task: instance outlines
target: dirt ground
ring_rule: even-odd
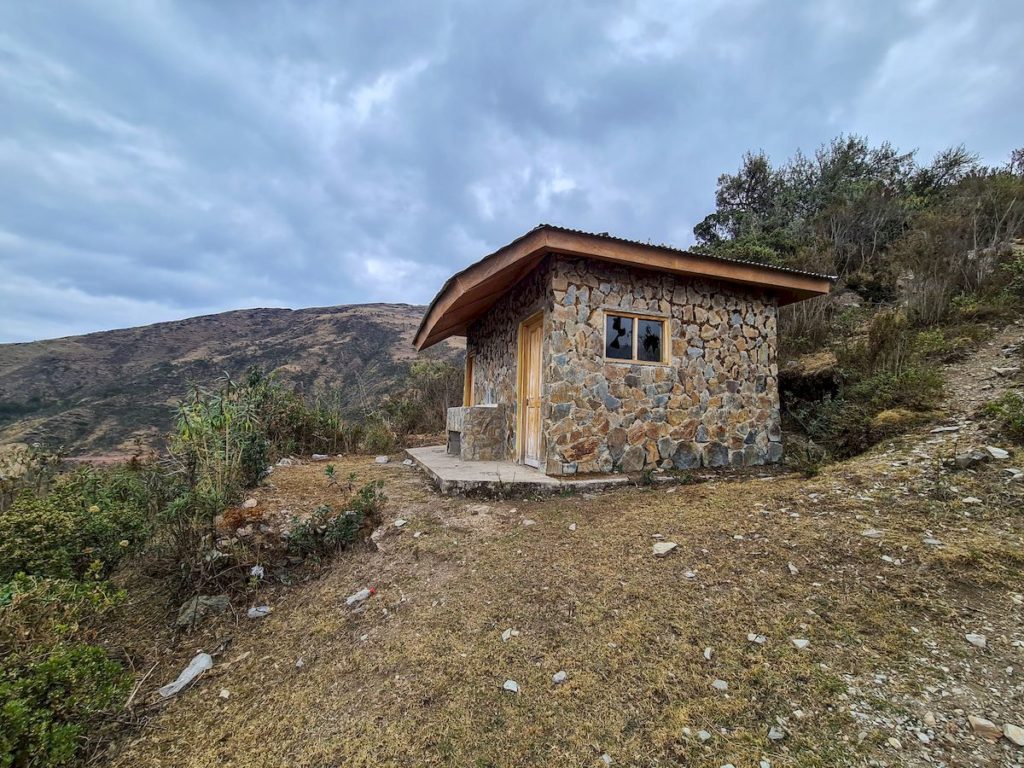
[[[595,494],[492,502],[441,497],[397,457],[383,466],[364,456],[332,460],[339,478],[383,479],[388,497],[378,548],[364,546],[297,576],[272,562],[251,603],[268,602],[275,611],[262,621],[245,619],[245,606],[178,638],[160,627],[169,650],[157,656],[140,648],[140,678],[155,664],[139,690],[143,723],[125,733],[105,762],[118,766],[601,766],[722,766],[946,765],[955,766],[1024,765],[1024,750],[1005,738],[988,742],[970,728],[970,715],[1024,726],[1024,483],[1012,481],[1006,467],[1024,467],[1024,450],[963,472],[942,467],[955,450],[998,442],[974,408],[1018,381],[986,372],[1024,332],[1014,325],[959,368],[943,419],[811,478],[766,471],[750,476],[708,475],[695,484],[658,483]],[[279,468],[256,494],[261,508],[297,508],[331,498],[322,463]],[[171,680],[195,652],[221,646],[232,639],[211,672],[170,702],[149,707],[158,686]],[[347,607],[345,597],[366,585],[378,590],[361,608]],[[679,545],[664,558],[651,554],[658,540]],[[984,649],[967,642],[966,633],[985,635]]]

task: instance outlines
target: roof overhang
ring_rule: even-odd
[[[699,254],[681,250],[545,225],[541,225],[449,278],[428,308],[414,338],[414,346],[420,351],[452,336],[464,335],[469,324],[486,312],[500,297],[537,266],[547,254],[556,254],[584,257],[649,270],[755,286],[774,292],[781,306],[828,293],[835,278],[806,272]]]

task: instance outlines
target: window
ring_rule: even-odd
[[[664,319],[632,315],[606,313],[605,336],[605,358],[612,360],[652,363],[667,363],[665,352],[666,323]]]

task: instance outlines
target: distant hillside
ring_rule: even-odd
[[[411,340],[425,308],[401,304],[369,304],[297,310],[279,309],[240,310],[141,327],[36,342],[0,345],[0,444],[40,441],[53,446],[62,445],[73,454],[130,450],[137,439],[152,446],[171,425],[173,409],[191,382],[211,383],[225,372],[236,376],[255,363],[301,392],[337,397],[353,416],[396,385],[415,356]],[[455,357],[462,353],[457,344],[443,343],[426,354],[430,356]]]

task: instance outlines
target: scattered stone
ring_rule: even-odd
[[[695,579],[697,575],[695,572],[689,570],[684,573],[684,577],[688,579]]]
[[[304,659],[300,657],[296,660],[295,665],[295,669],[299,670],[303,669],[305,665]]]
[[[295,462],[291,459],[286,457],[280,459],[277,463],[277,467],[289,467],[293,466]]]
[[[712,738],[712,734],[704,729],[698,731],[697,735],[698,739],[702,742],[706,742]]]
[[[176,622],[178,627],[190,627],[198,623],[207,616],[224,612],[230,607],[230,601],[227,595],[208,596],[204,595],[197,595],[181,606]]]
[[[605,766],[611,766],[613,761],[609,754],[605,753],[600,756],[600,760],[604,763]]]
[[[653,555],[657,557],[663,557],[667,555],[677,547],[677,543],[673,542],[660,541],[653,544]]]
[[[765,759],[763,759],[759,761],[758,767],[761,768],[771,768],[771,764],[769,760]]]
[[[501,638],[503,642],[507,642],[513,637],[518,637],[520,633],[517,629],[508,628],[502,632]]]
[[[1003,729],[1003,736],[1017,746],[1024,747],[1024,727],[1008,723],[1005,723]]]
[[[706,647],[703,652],[703,656],[707,661],[711,661],[713,654],[713,647]]]
[[[983,503],[982,499],[975,497],[966,497],[962,499],[962,503],[968,505],[979,505]]]
[[[807,638],[791,638],[791,641],[795,648],[799,650],[804,650],[809,646],[810,642]]]
[[[1009,366],[1007,367],[992,367],[991,370],[999,376],[1002,377],[1008,377],[1020,372],[1020,366]]]
[[[577,524],[575,523],[571,523],[568,527],[569,532],[570,531],[576,531],[577,529]]]
[[[936,718],[934,712],[929,711],[925,713],[923,718],[923,722],[926,726],[930,728],[934,728],[936,724]]]
[[[887,744],[893,748],[898,750],[902,749],[902,745],[900,741],[894,737],[889,737],[887,740]]]
[[[408,521],[404,519],[400,518],[394,521],[394,528],[401,528],[407,525]]]
[[[780,727],[776,726],[771,726],[768,731],[768,738],[773,741],[782,741],[785,737],[785,733]]]
[[[564,670],[560,670],[552,676],[552,683],[556,685],[560,685],[564,683],[567,679],[567,674]]]
[[[928,537],[923,539],[923,543],[929,546],[933,546],[937,547],[943,545],[943,542],[940,540],[932,537]]]
[[[1004,449],[994,446],[985,446],[984,450],[994,459],[999,460],[1004,460],[1009,458],[1009,452]]]
[[[250,509],[255,508],[258,504],[257,499],[253,498],[248,498],[241,504],[242,508],[246,509]]]
[[[767,639],[764,635],[752,633],[747,633],[747,641],[756,644],[760,645],[764,645]]]
[[[413,466],[414,462],[411,458],[407,458],[401,463],[406,466]]]
[[[219,698],[226,700],[230,698],[230,690],[223,688],[219,692]]]
[[[964,638],[973,646],[983,649],[987,647],[987,639],[984,635],[973,633],[967,633]]]
[[[384,455],[378,455],[375,459],[375,463],[380,464],[387,464],[390,460],[388,456]]]
[[[797,575],[799,572],[798,568],[791,562],[789,562],[787,567],[791,575]]]
[[[326,454],[318,454],[314,453],[316,454],[312,454],[311,459],[316,462],[326,461],[330,459],[330,456]]]
[[[527,527],[532,526],[537,524],[537,521],[536,521],[532,519],[525,519],[522,521],[522,525]]]
[[[965,453],[958,454],[954,459],[955,466],[961,469],[969,469],[981,463],[988,461],[992,458],[989,453],[977,449],[973,449]]]
[[[503,684],[503,690],[513,693],[518,694],[520,690],[518,683],[511,679],[507,679]]]
[[[261,606],[255,606],[248,609],[247,616],[250,619],[260,619],[269,615],[274,609],[266,604]]]
[[[994,742],[1003,736],[1003,730],[990,720],[979,716],[969,715],[968,720],[973,731],[986,740]]]
[[[1006,468],[1003,472],[1009,475],[1012,482],[1024,482],[1024,470],[1017,468]]]
[[[960,430],[960,426],[953,425],[951,426],[943,426],[935,428],[930,431],[933,434],[945,433],[952,432],[956,432]]]
[[[712,684],[712,687],[719,691],[726,691],[728,688],[728,684],[726,681],[719,679],[715,679]]]
[[[875,539],[881,538],[884,534],[883,531],[872,528],[862,532],[861,534],[863,537]]]
[[[368,599],[376,593],[376,590],[372,587],[368,587],[359,590],[346,598],[346,605],[350,607],[361,603]]]

